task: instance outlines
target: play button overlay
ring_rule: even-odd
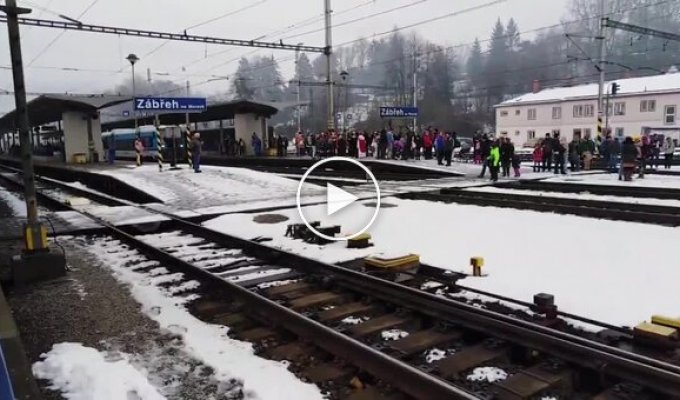
[[[327,183],[327,215],[330,216],[352,204],[360,198],[344,190],[339,188],[333,184]]]
[[[316,163],[306,171],[299,183],[296,197],[298,212],[302,221],[310,231],[319,237],[329,241],[341,241],[353,239],[365,233],[375,221],[378,215],[380,207],[380,189],[376,178],[366,166],[357,160],[345,157],[332,157]],[[320,174],[314,175],[314,171],[334,171],[333,167],[337,167],[338,163],[347,163],[352,164],[349,169],[365,176],[366,182],[358,181],[358,186],[339,187],[340,183],[332,183],[334,178],[326,178]],[[324,234],[319,229],[341,226],[341,232],[337,237]],[[325,183],[325,204],[319,204],[319,197],[323,195],[323,185],[306,183],[311,174],[314,181]]]

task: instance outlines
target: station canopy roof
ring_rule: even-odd
[[[131,100],[130,96],[107,95],[79,95],[57,94],[44,94],[28,102],[29,126],[35,126],[42,125],[61,120],[64,112],[74,111],[87,112],[95,112],[100,109],[126,102]],[[16,114],[16,110],[6,114],[0,118],[0,132],[14,131],[17,127]]]
[[[232,119],[238,114],[246,114],[251,113],[268,118],[277,113],[280,108],[277,103],[262,103],[245,100],[234,100],[223,102],[209,103],[206,111],[201,113],[190,113],[190,122],[203,122]],[[185,113],[164,113],[159,115],[160,125],[183,125],[186,121]],[[108,131],[113,129],[128,128],[134,128],[134,119],[127,119],[125,120],[113,121],[102,124],[102,131]],[[154,116],[145,116],[138,119],[139,126],[154,124]]]

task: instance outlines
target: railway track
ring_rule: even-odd
[[[496,207],[574,215],[595,218],[654,224],[676,227],[680,225],[680,213],[678,208],[674,207],[619,202],[552,197],[548,195],[531,195],[521,194],[484,192],[461,189],[443,189],[438,192],[417,193],[397,195],[403,198]],[[524,185],[517,188],[525,189]],[[508,188],[507,184],[501,187]]]
[[[542,181],[521,180],[496,185],[501,187],[528,190],[560,192],[565,193],[587,193],[599,195],[608,195],[630,197],[668,199],[675,200],[680,198],[680,189],[644,187],[607,185],[583,184],[573,182],[565,183]]]
[[[201,282],[202,298],[190,306],[198,317],[211,322],[231,326],[234,336],[254,343],[264,356],[292,361],[299,375],[318,384],[334,398],[370,399],[377,398],[462,399],[530,399],[552,396],[559,398],[636,399],[680,398],[680,366],[662,361],[555,330],[534,322],[524,321],[351,270],[309,259],[257,243],[228,236],[176,218],[171,226],[152,234],[116,228],[101,221],[111,238],[123,245],[111,251],[138,252],[148,257],[147,269],[162,266]],[[511,375],[504,380],[495,383],[470,381],[485,368],[500,367]],[[176,282],[179,291],[199,290],[194,286]]]

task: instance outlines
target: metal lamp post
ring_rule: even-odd
[[[340,74],[340,75],[342,79],[345,92],[345,98],[342,116],[342,127],[343,133],[347,128],[347,118],[348,96],[348,89],[345,83],[349,74],[348,72],[343,70]]]
[[[125,58],[130,62],[132,71],[132,94],[133,110],[132,110],[134,117],[135,134],[137,139],[140,139],[140,134],[138,124],[138,117],[136,109],[136,91],[135,68],[135,64],[140,60],[136,55],[131,53]],[[136,164],[138,167],[142,165],[142,154],[135,144],[136,158]]]
[[[134,54],[129,54],[126,59],[130,62],[132,71],[132,87],[133,107],[134,121],[135,127],[135,131],[138,135],[138,118],[137,113],[135,109],[135,103],[134,105],[136,94],[136,90],[135,69],[135,65],[140,59]]]

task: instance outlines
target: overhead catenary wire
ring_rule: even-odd
[[[542,30],[549,29],[581,21],[598,18],[601,16],[594,16],[592,17],[585,18],[578,20],[572,21],[568,21],[565,23],[556,24],[545,27],[538,28],[527,31],[520,32],[520,34],[524,34],[530,32],[534,32]],[[665,1],[661,1],[651,4],[647,4],[636,7],[625,11],[626,12],[631,11],[638,8],[654,6],[655,5],[670,2],[667,0]],[[430,54],[437,51],[442,51],[443,49],[435,49],[437,50],[428,51],[420,54]],[[463,46],[467,44],[460,44],[453,46],[449,46],[445,48],[446,49]],[[621,12],[621,9],[617,12],[608,13],[608,15],[616,14]],[[391,60],[386,60],[381,63],[391,62],[397,60],[395,59]],[[364,67],[352,67],[349,69],[366,68]],[[277,60],[280,62],[284,62],[290,59],[285,59],[283,60]],[[232,62],[241,58],[239,57],[229,62]],[[484,42],[489,40],[482,40],[479,42]],[[198,76],[200,75],[193,74],[192,76]],[[400,29],[404,29],[407,27],[401,27]],[[290,60],[294,60],[291,57]],[[388,31],[393,32],[394,30]],[[425,23],[421,21],[420,23]]]
[[[662,0],[657,2],[629,8],[630,9],[616,11],[607,13],[604,15],[600,15],[567,21],[522,31],[516,34],[521,35],[532,33],[536,33],[590,20],[599,19],[605,16],[609,16],[627,13],[638,9],[650,7],[679,0]],[[471,42],[467,42],[446,46],[437,46],[434,48],[426,51],[416,52],[415,56],[425,56],[459,48],[467,47],[473,45],[475,41]],[[387,64],[399,60],[404,57],[402,56],[370,64],[373,66]],[[357,66],[346,69],[350,71],[367,68],[369,66]],[[487,39],[477,39],[476,42],[483,43],[492,41],[492,37]],[[508,38],[508,35],[504,35],[500,38]],[[358,41],[363,39],[351,41],[350,44]],[[342,45],[337,47],[343,47]]]
[[[394,12],[408,8],[427,2],[429,0],[419,0],[403,5],[386,10],[376,13],[334,24],[333,27],[335,29],[362,21],[372,18],[385,15]],[[284,40],[295,38],[319,32],[324,30],[325,28],[316,29],[288,36],[281,38]]]
[[[187,27],[184,30],[184,32],[202,26],[215,22],[248,10],[263,4],[269,0],[260,0],[235,10],[226,13],[195,24]],[[143,55],[141,59],[147,59],[166,45],[172,41],[166,40],[153,49]]]
[[[251,40],[261,40],[265,38],[270,37],[276,34],[288,32],[288,31],[304,27],[316,22],[324,18],[324,14],[320,14],[320,15],[299,21],[285,28],[282,28],[260,36]],[[181,66],[180,68],[183,72],[188,67],[197,63],[213,57],[233,51],[234,49],[231,48],[199,58]],[[339,15],[347,13],[369,5],[374,4],[381,0],[367,0],[367,1],[339,11],[334,15]],[[222,66],[238,60],[244,56],[256,53],[260,50],[254,50],[243,54],[237,58],[231,59],[227,62],[219,65],[209,70],[210,71]],[[118,74],[130,68],[129,64],[124,64],[119,70],[112,73],[112,75]],[[175,83],[181,82],[179,80],[172,82]]]
[[[35,56],[27,63],[27,66],[30,66],[47,52],[66,32],[66,30],[63,30],[51,41]],[[100,0],[94,0],[74,19],[78,20],[88,13]],[[58,15],[63,18],[61,14]]]

